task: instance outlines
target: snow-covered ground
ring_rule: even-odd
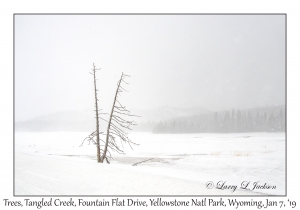
[[[89,133],[72,132],[68,133],[61,132],[45,133],[16,132],[15,137],[15,195],[213,195],[285,195],[285,133],[249,133],[227,134],[166,134],[134,133],[130,134],[130,138],[139,145],[132,150],[125,146],[126,155],[114,154],[111,164],[100,164],[96,162],[96,147],[87,143],[80,147],[81,142]],[[240,189],[241,185],[246,186],[249,190]],[[277,188],[274,189],[264,189],[268,186]],[[257,181],[256,189],[252,190]]]

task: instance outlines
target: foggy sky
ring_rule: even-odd
[[[235,108],[251,108],[263,106],[285,105],[285,15],[76,15],[15,15],[15,111],[16,121],[25,120],[42,115],[59,111],[93,109],[94,105],[93,78],[89,73],[94,64],[102,70],[98,72],[98,82],[100,107],[109,112],[112,103],[117,82],[122,72],[132,76],[128,79],[129,85],[124,86],[129,92],[123,94],[121,100],[127,107],[142,109],[151,109],[161,106],[169,106],[186,108],[199,106],[211,110],[219,110]]]

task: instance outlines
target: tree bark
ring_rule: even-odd
[[[96,119],[96,135],[97,151],[97,162],[101,162],[101,158],[100,147],[99,128],[99,121],[98,104],[97,94],[96,81],[96,69],[94,64],[93,74],[94,78],[94,85],[95,97]]]
[[[108,144],[110,132],[110,129],[112,118],[114,111],[116,101],[119,90],[120,85],[122,80],[123,74],[123,72],[120,79],[121,80],[119,80],[117,89],[115,95],[114,100],[111,111],[110,116],[108,123],[106,135],[106,138],[105,145],[101,159],[101,162],[102,164],[106,156]]]

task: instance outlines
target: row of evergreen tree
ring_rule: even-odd
[[[255,132],[285,132],[285,106],[275,106],[277,107],[260,108],[244,110],[230,110],[206,114],[202,114],[188,117],[161,122],[157,124],[153,127],[153,133],[214,133]]]

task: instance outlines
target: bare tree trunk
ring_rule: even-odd
[[[123,83],[128,84],[125,80],[125,78],[130,76],[122,73],[121,77],[117,84],[117,89],[115,94],[113,103],[110,115],[108,120],[101,117],[101,114],[109,114],[107,113],[101,113],[98,107],[98,99],[97,94],[98,90],[96,84],[96,71],[101,69],[97,69],[93,63],[93,68],[91,74],[93,75],[94,81],[95,107],[96,117],[96,131],[93,132],[85,138],[80,146],[86,141],[94,143],[97,147],[97,162],[102,163],[106,160],[108,164],[112,158],[111,152],[116,152],[119,154],[125,154],[123,150],[118,143],[118,139],[123,147],[123,143],[127,143],[132,149],[132,145],[138,145],[130,140],[126,131],[127,130],[132,130],[131,127],[137,124],[134,121],[125,119],[125,117],[138,117],[140,116],[130,114],[130,111],[126,107],[121,104],[119,100],[119,96],[124,92],[129,92],[122,87]],[[101,139],[100,137],[99,120],[102,120],[108,123],[107,127],[107,131],[105,140]],[[104,147],[102,149],[100,146],[100,142],[102,142]]]
[[[113,104],[112,109],[110,114],[110,118],[109,118],[107,130],[106,135],[107,133],[106,137],[105,146],[103,152],[103,153],[101,160],[102,164],[106,156],[107,150],[109,139],[110,129],[112,118],[114,111],[116,101],[119,90],[123,75],[123,72],[122,75],[118,83],[118,85],[115,95]]]
[[[111,151],[116,152],[120,154],[125,154],[118,143],[117,140],[118,137],[123,148],[123,142],[128,144],[132,150],[132,145],[138,145],[130,140],[128,137],[128,133],[125,132],[125,129],[132,130],[130,127],[137,124],[132,120],[127,120],[122,117],[138,117],[140,116],[130,114],[130,111],[126,107],[121,104],[119,100],[119,96],[124,92],[129,92],[121,86],[122,83],[129,84],[123,79],[126,77],[130,77],[130,76],[122,73],[121,77],[117,84],[117,89],[115,94],[113,103],[110,115],[108,120],[105,119],[99,116],[102,114],[108,114],[99,112],[98,105],[98,99],[97,94],[98,90],[96,86],[96,71],[101,69],[96,69],[95,65],[93,64],[94,67],[90,73],[94,78],[95,105],[96,117],[96,131],[92,132],[90,135],[85,138],[80,146],[82,146],[85,141],[96,144],[97,148],[97,162],[102,163],[106,160],[108,164],[112,158]],[[107,127],[107,131],[105,140],[100,138],[99,121],[100,119],[108,123]],[[104,145],[104,148],[100,148],[100,141],[102,141]]]
[[[96,70],[98,69],[96,69],[94,64],[93,63],[94,68],[93,68],[94,84],[95,97],[96,119],[96,136],[97,152],[97,162],[101,162],[101,158],[100,147],[99,128],[99,121],[98,104],[97,91],[98,91],[96,87]]]

